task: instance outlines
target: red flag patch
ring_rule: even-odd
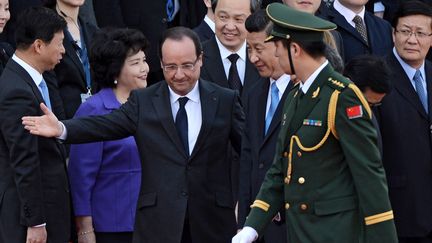
[[[363,113],[362,106],[360,105],[356,106],[354,106],[352,107],[346,108],[346,112],[349,119],[351,119],[358,118],[363,116]]]

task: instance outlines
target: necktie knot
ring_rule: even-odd
[[[47,87],[46,83],[44,79],[41,79],[43,80],[39,83],[39,87],[43,89],[43,88],[47,88]]]
[[[271,86],[271,89],[272,95],[279,95],[279,90],[276,84],[276,82],[273,82]]]
[[[188,101],[190,99],[187,97],[181,97],[179,98],[178,99],[178,100],[180,107],[185,107],[185,105]]]
[[[420,70],[416,70],[415,74],[413,78],[414,81],[417,82],[421,81],[421,74]]]
[[[229,59],[231,63],[236,63],[237,59],[238,61],[239,55],[235,53],[234,53],[232,54],[229,56],[228,55],[228,59]]]
[[[42,96],[42,97],[47,107],[51,109],[51,103],[50,101],[48,88],[46,83],[44,79],[43,78],[39,84],[39,86]]]
[[[363,22],[362,18],[358,15],[357,15],[353,18],[353,22],[357,25],[359,25],[363,24]]]

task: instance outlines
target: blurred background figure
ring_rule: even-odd
[[[66,20],[68,26],[64,30],[64,39],[63,44],[65,48],[66,52],[61,62],[56,66],[54,70],[63,104],[64,110],[67,118],[72,118],[81,103],[85,102],[90,96],[98,91],[97,85],[92,81],[90,69],[90,65],[88,55],[88,51],[93,35],[97,29],[97,27],[87,22],[85,22],[78,16],[80,7],[84,4],[84,0],[46,0],[46,6],[56,11],[60,16]]]
[[[139,156],[133,136],[118,140],[75,145],[71,146],[69,166],[69,172],[73,204],[76,218],[78,241],[83,243],[96,242],[108,243],[112,242],[121,243],[131,242],[137,201],[141,179],[141,168]],[[105,29],[97,34],[91,47],[90,58],[95,79],[102,89],[79,107],[75,117],[107,114],[119,108],[127,99],[132,90],[146,87],[149,68],[144,50],[147,46],[147,41],[141,31],[130,29]]]
[[[203,20],[198,26],[193,29],[195,33],[199,36],[201,43],[205,42],[206,40],[210,39],[214,36],[215,32],[215,22],[214,17],[215,19],[214,12],[216,7],[217,1],[218,0],[203,0],[204,3],[207,9],[207,12]]]
[[[5,42],[0,42],[0,74],[2,73],[5,66],[10,57],[13,55],[13,49],[9,43]],[[9,4],[9,0],[0,0],[0,34],[3,33],[5,27],[10,18]]]
[[[344,75],[353,81],[362,92],[372,110],[381,105],[382,100],[386,94],[390,93],[392,86],[390,80],[390,71],[384,59],[371,55],[363,55],[354,58],[347,63],[344,70]],[[382,156],[382,140],[379,126],[375,115],[372,116],[372,121],[377,131],[378,139],[378,146]]]

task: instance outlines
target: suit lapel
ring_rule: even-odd
[[[64,31],[64,35],[65,37],[63,43],[65,50],[65,55],[69,57],[72,61],[76,67],[80,74],[83,79],[84,81],[85,79],[85,75],[83,67],[81,62],[76,51],[76,50],[71,41],[67,36],[69,35],[67,32],[66,28]],[[83,85],[84,89],[86,86],[86,84],[84,83],[80,84]]]
[[[228,81],[226,76],[221,58],[219,49],[217,45],[216,38],[214,37],[209,40],[209,41],[207,48],[204,53],[205,61],[203,61],[207,64],[203,65],[209,75],[210,76],[209,80],[211,80],[219,85],[223,87],[229,87]]]
[[[331,7],[331,9],[329,12],[330,21],[334,23],[340,28],[341,28],[348,32],[357,39],[367,46],[367,44],[362,37],[358,31],[352,26],[348,23],[344,16],[341,15],[338,11],[333,8],[335,7]],[[369,31],[367,27],[368,25],[367,19],[365,13],[365,23],[368,35],[369,37]]]
[[[38,87],[36,85],[34,81],[26,70],[11,58],[9,61],[10,63],[10,68],[17,72],[18,74],[31,88],[38,101],[38,103],[44,103],[45,105],[45,102]]]
[[[388,59],[389,62],[391,66],[395,68],[395,73],[398,77],[393,79],[395,88],[402,96],[406,98],[411,105],[424,117],[428,119],[427,115],[421,103],[417,93],[412,85],[410,80],[406,73],[399,62],[394,55],[395,54],[391,54]],[[429,86],[431,85],[427,85],[430,90]]]
[[[202,117],[202,123],[200,131],[197,140],[193,149],[191,155],[190,159],[192,159],[197,153],[201,147],[208,136],[207,136],[211,130],[211,126],[215,118],[217,108],[219,101],[219,97],[214,90],[206,81],[200,80],[199,85],[201,105]]]
[[[257,129],[257,133],[259,144],[263,141],[264,137],[266,113],[267,101],[268,96],[269,84],[270,82],[268,78],[264,81],[263,79],[263,84],[259,94],[257,97],[249,97],[252,101],[255,104],[250,107],[255,107],[259,108],[255,111],[248,111],[250,112],[254,112],[256,115],[255,120],[257,121],[255,122],[256,126],[255,129]]]
[[[428,102],[428,106],[429,114],[428,112],[429,117],[429,121],[432,121],[432,70],[431,63],[427,61],[426,60],[425,67],[425,72],[426,76],[425,81],[426,79],[427,92]]]
[[[168,135],[172,141],[176,146],[178,150],[183,156],[187,158],[188,156],[185,151],[184,147],[180,139],[176,128],[174,122],[172,115],[172,110],[169,97],[169,93],[168,88],[166,83],[162,83],[152,99],[153,105],[154,105],[154,109],[158,117],[160,122],[166,131]],[[165,82],[164,80],[160,82]]]
[[[284,102],[286,99],[288,94],[292,88],[293,87],[293,83],[294,82],[290,81],[284,92],[278,105],[274,115],[271,122],[269,129],[265,137],[264,138],[262,145],[264,145],[269,138],[275,131],[279,127],[281,120],[281,114],[283,109],[284,103]]]

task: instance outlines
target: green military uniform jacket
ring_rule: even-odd
[[[278,139],[275,158],[272,166],[268,172],[245,224],[255,229],[260,236],[267,223],[271,221],[280,208],[285,207],[288,243],[322,242],[329,243],[351,243],[358,242],[389,243],[398,242],[389,200],[385,175],[377,145],[377,135],[371,120],[371,112],[368,104],[358,88],[347,79],[332,69],[328,64],[319,74],[305,94],[300,96],[299,88],[293,88],[284,104],[281,130]]]

